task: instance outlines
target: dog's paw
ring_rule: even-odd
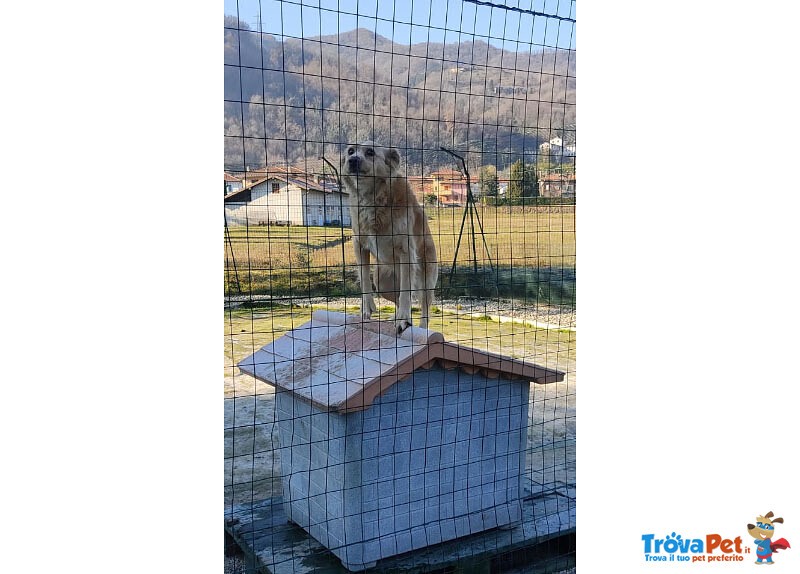
[[[403,332],[408,328],[412,326],[411,319],[396,319],[395,322],[396,330],[397,334],[401,334]]]
[[[362,319],[368,320],[371,319],[372,313],[376,312],[377,308],[375,304],[373,296],[369,294],[362,295],[361,312]]]

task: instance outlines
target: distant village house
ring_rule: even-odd
[[[466,178],[458,170],[444,169],[432,173],[427,176],[408,176],[407,179],[411,188],[421,204],[430,196],[435,196],[437,205],[449,207],[463,206],[467,200],[467,185]]]
[[[431,184],[431,193],[435,194],[439,205],[444,206],[460,206],[465,204],[467,200],[467,184],[466,179],[460,171],[449,169],[443,169],[430,174]]]
[[[224,173],[224,181],[225,195],[241,190],[244,186],[243,181],[239,178],[228,173]]]
[[[575,143],[564,145],[562,138],[557,136],[552,138],[547,142],[540,144],[539,148],[541,152],[557,156],[576,156],[576,148]]]
[[[339,189],[338,185],[322,175],[306,174],[297,168],[274,167],[262,169],[262,177],[253,181],[246,187],[225,196],[226,217],[229,225],[288,225],[311,226],[336,225],[350,226],[349,194]]]
[[[576,179],[575,174],[565,174],[553,173],[539,176],[539,197],[563,197],[565,198],[575,197],[576,193]]]

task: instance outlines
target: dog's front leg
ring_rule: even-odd
[[[358,267],[359,281],[361,288],[362,295],[361,308],[361,315],[363,319],[371,319],[371,314],[377,310],[372,293],[372,282],[370,276],[370,251],[362,246],[357,237],[354,243],[355,255],[356,263]]]
[[[421,289],[416,291],[419,302],[420,312],[420,317],[419,326],[426,329],[428,328],[430,309],[432,302],[433,292],[427,289]]]
[[[395,321],[397,332],[400,333],[412,325],[411,316],[411,271],[410,259],[405,252],[406,257],[403,257],[395,263],[394,269],[395,277],[399,277],[399,290],[396,308]]]

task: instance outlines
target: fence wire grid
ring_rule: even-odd
[[[224,0],[224,476],[225,573],[376,572],[572,572],[575,568],[575,208],[576,202],[575,1],[383,0]],[[438,350],[422,362],[416,352],[426,344]],[[371,302],[375,305],[369,322],[357,323]]]

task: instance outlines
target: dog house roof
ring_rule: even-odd
[[[502,378],[546,383],[564,380],[563,373],[526,362],[444,341],[442,333],[411,326],[397,337],[392,322],[364,320],[357,316],[317,310],[310,321],[290,331],[237,364],[240,370],[276,387],[290,392],[322,409],[343,412],[363,410],[394,384],[418,369],[428,369],[438,365],[446,369],[460,368],[469,373],[480,372],[490,378]]]

